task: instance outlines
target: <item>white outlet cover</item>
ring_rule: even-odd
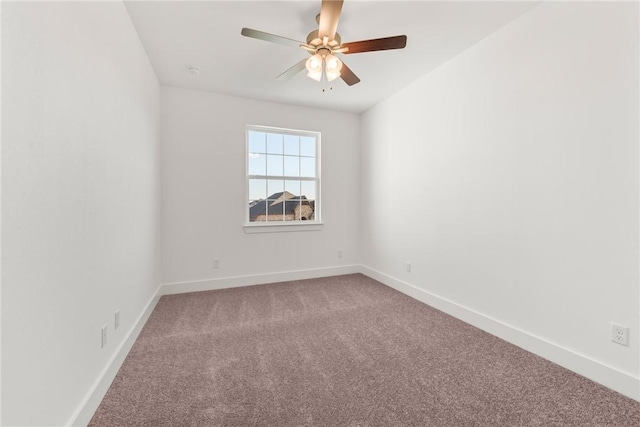
[[[101,348],[104,348],[107,342],[107,327],[105,324],[101,329]]]
[[[611,340],[616,343],[625,346],[629,346],[629,329],[628,327],[612,323],[611,336]]]

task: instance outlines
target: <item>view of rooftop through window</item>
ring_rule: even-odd
[[[318,167],[319,133],[314,132],[247,126],[247,169],[248,201],[248,222],[319,221],[319,180]]]

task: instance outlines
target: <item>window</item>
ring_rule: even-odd
[[[320,222],[320,175],[319,171],[320,133],[316,132],[253,126],[247,126],[246,136],[247,150],[247,223],[254,225],[296,225]]]

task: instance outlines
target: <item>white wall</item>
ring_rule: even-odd
[[[2,281],[3,276],[2,271],[2,215],[0,214],[0,425],[2,425],[2,362],[1,364],[2,356]],[[1,152],[2,142],[2,102],[0,102],[0,213],[2,212],[2,162],[1,160],[2,156]],[[2,24],[2,2],[0,2],[0,46],[2,46],[3,31]],[[0,101],[2,98],[2,56],[0,53]]]
[[[361,215],[359,208],[359,115],[277,104],[203,92],[164,87],[161,92],[162,168],[162,197],[163,283],[177,283],[300,270],[312,270],[358,263],[358,234]],[[262,234],[245,234],[243,227],[246,207],[245,178],[245,128],[247,124],[262,125],[321,132],[322,219],[324,223],[323,230]],[[220,259],[220,269],[212,269],[213,258]],[[344,258],[338,258],[337,250],[344,250]]]
[[[2,299],[2,425],[63,425],[69,422],[159,285],[159,85],[122,2],[3,2],[2,137],[2,264],[3,268]],[[108,324],[108,344],[100,349],[100,327]],[[115,309],[121,309],[121,327],[114,332],[113,318]]]
[[[572,2],[542,4],[469,50],[365,113],[362,119],[362,256],[363,265],[378,273],[496,321],[576,355],[572,368],[589,375],[589,369],[577,365],[594,361],[632,381],[617,385],[614,379],[607,384],[639,399],[639,287],[638,12],[638,3]],[[631,327],[630,348],[610,343],[610,322],[614,321]],[[411,274],[405,271],[406,261],[414,263]]]

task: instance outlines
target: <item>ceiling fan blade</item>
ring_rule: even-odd
[[[275,35],[261,31],[248,28],[242,28],[241,34],[244,36],[266,41],[288,46],[298,47],[303,43],[299,41],[280,36]]]
[[[277,80],[287,80],[289,79],[300,72],[306,68],[306,63],[307,59],[305,58],[300,61],[284,72],[277,77]]]
[[[320,13],[318,38],[322,39],[326,36],[330,42],[334,40],[337,29],[337,27],[341,12],[343,0],[323,0]]]
[[[340,77],[348,86],[351,86],[356,84],[360,82],[360,80],[347,65],[343,62],[342,65]]]
[[[377,39],[373,39],[353,42],[343,43],[340,47],[348,47],[348,50],[343,53],[345,54],[349,54],[384,50],[401,49],[405,47],[407,39],[406,35],[399,35],[401,36],[396,36]]]

